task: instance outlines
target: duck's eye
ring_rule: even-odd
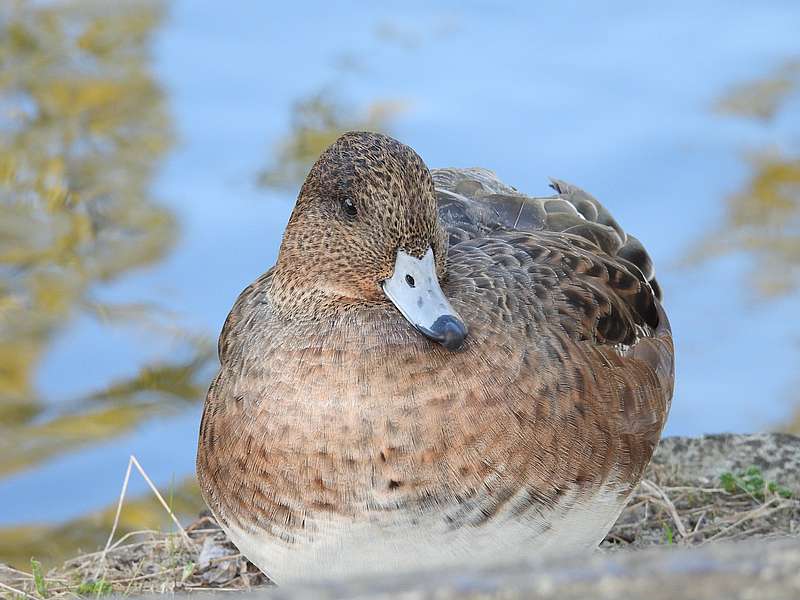
[[[343,206],[345,213],[349,217],[356,217],[357,211],[355,204],[352,199],[346,198],[343,202]]]

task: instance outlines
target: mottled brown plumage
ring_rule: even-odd
[[[555,180],[553,198],[526,197],[482,169],[429,171],[412,149],[377,133],[349,133],[324,152],[307,177],[286,230],[276,265],[239,295],[218,342],[221,367],[209,391],[201,426],[197,462],[199,480],[207,503],[244,552],[279,582],[305,576],[380,571],[430,561],[448,564],[455,556],[517,554],[533,550],[541,539],[554,549],[596,545],[643,474],[667,417],[673,386],[673,345],[650,260],[639,241],[626,234],[600,203],[574,186]],[[462,349],[450,352],[417,332],[382,294],[381,282],[391,275],[398,248],[418,257],[432,247],[443,291],[470,328]],[[603,515],[583,537],[579,515]],[[368,558],[347,559],[364,545],[368,539]],[[385,549],[388,559],[369,561]]]

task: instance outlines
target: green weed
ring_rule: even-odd
[[[766,481],[760,469],[754,465],[744,471],[737,474],[729,472],[725,472],[720,475],[720,484],[725,491],[732,494],[744,492],[759,501],[764,502],[768,495],[777,496],[788,499],[793,497],[793,492],[784,486],[774,481]]]

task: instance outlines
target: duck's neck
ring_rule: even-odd
[[[344,314],[379,302],[384,299],[366,300],[362,298],[355,298],[332,286],[326,285],[313,268],[305,269],[296,266],[279,259],[272,271],[270,281],[270,302],[274,311],[286,319],[334,319]]]

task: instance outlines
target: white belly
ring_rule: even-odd
[[[618,486],[610,485],[590,497],[577,500],[566,495],[558,507],[542,515],[532,510],[520,516],[500,511],[488,521],[478,526],[465,525],[455,528],[448,526],[441,513],[418,515],[399,515],[400,511],[374,512],[364,515],[363,521],[334,517],[314,524],[288,542],[277,535],[247,532],[235,526],[225,526],[226,532],[242,553],[278,584],[302,580],[334,579],[344,577],[393,573],[410,570],[473,564],[484,565],[535,556],[573,552],[595,548],[603,539],[618,517],[626,502]]]

